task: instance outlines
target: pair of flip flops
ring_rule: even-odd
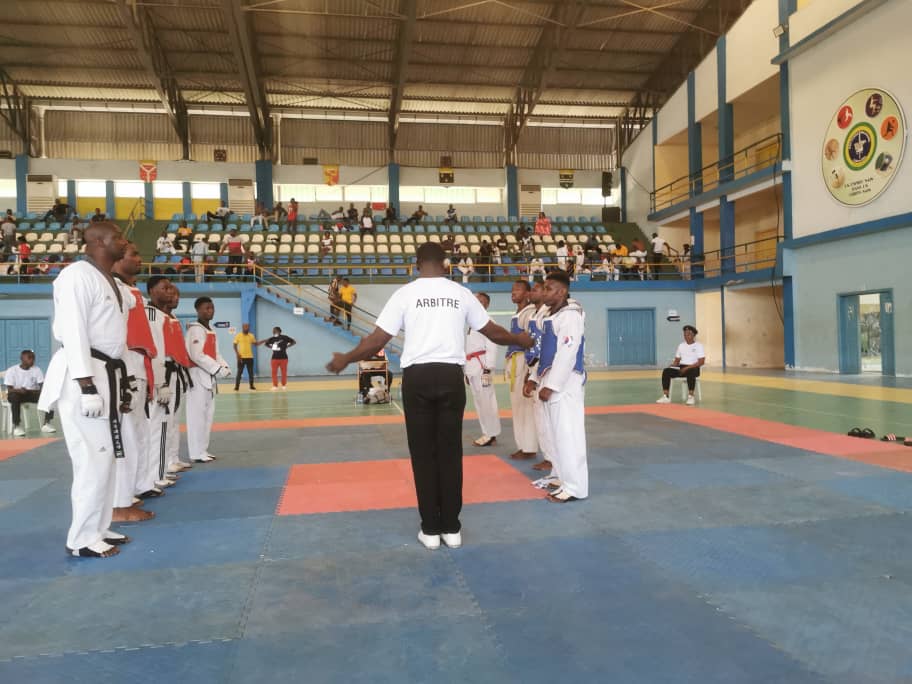
[[[873,439],[876,435],[874,431],[869,428],[864,428],[854,427],[847,433],[848,436],[861,438],[868,439]]]
[[[881,437],[881,441],[888,442],[900,442],[905,446],[912,447],[912,437],[897,436],[893,433],[890,433]]]

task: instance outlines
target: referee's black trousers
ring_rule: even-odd
[[[682,374],[679,368],[674,366],[663,369],[662,382],[663,391],[667,391],[670,389],[671,379],[685,376],[689,392],[693,394],[696,384],[696,380],[700,375],[700,371],[699,367],[692,368],[686,371]]]
[[[422,532],[430,535],[460,532],[459,515],[461,511],[463,471],[462,464],[462,422],[466,401],[463,368],[458,364],[428,363],[409,366],[403,370],[402,391],[408,443],[415,482]]]

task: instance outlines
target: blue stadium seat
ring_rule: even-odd
[[[51,222],[48,226],[48,230],[52,231],[56,231],[61,229],[61,224],[58,222]]]
[[[607,230],[605,226],[603,225],[597,225],[595,228],[595,232],[598,234],[607,234]]]
[[[241,215],[240,220],[243,222],[249,223],[252,217],[250,214],[245,214]]]
[[[485,216],[484,219],[485,223],[494,223],[495,220],[494,217],[490,216]]]
[[[422,234],[425,233],[425,226],[419,223],[414,226],[414,233],[418,234]]]
[[[253,230],[249,223],[243,223],[240,228],[240,232],[245,233],[249,233]]]
[[[579,225],[573,225],[571,229],[574,234],[581,234],[583,231],[582,227]]]
[[[588,225],[583,226],[583,229],[584,233],[589,234],[593,234],[595,231],[594,227],[590,224],[586,224]]]
[[[487,234],[488,232],[488,227],[485,225],[480,225],[476,226],[476,232],[482,234]]]
[[[438,231],[440,233],[450,233],[451,230],[449,225],[445,224],[443,224],[439,226]]]
[[[463,232],[468,233],[475,233],[476,229],[474,225],[466,225],[464,226],[463,227]]]
[[[46,225],[44,221],[39,221],[34,224],[33,229],[36,231],[41,231],[46,229]]]
[[[171,220],[174,221],[179,221],[183,219],[183,214],[181,213],[174,213]]]

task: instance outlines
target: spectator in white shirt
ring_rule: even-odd
[[[534,257],[529,264],[529,278],[530,282],[537,277],[544,278],[547,273],[542,258]]]
[[[251,231],[258,223],[261,229],[266,229],[268,224],[268,215],[265,210],[261,210],[261,212],[252,216],[250,220],[250,225]]]
[[[220,221],[224,229],[227,218],[233,213],[223,201],[215,212],[208,212],[207,210],[206,216],[208,220],[212,221],[216,220]]]
[[[468,283],[470,277],[475,271],[472,258],[466,253],[461,253],[460,258],[457,264],[457,269],[462,275],[462,283]]]
[[[650,278],[653,279],[657,278],[660,272],[662,258],[668,254],[669,249],[667,241],[654,232],[651,239],[651,248],[649,256],[649,264]]]
[[[3,245],[3,255],[7,256],[13,252],[16,241],[16,234],[17,226],[14,217],[10,214],[9,209],[0,226],[0,233],[2,233]]]
[[[568,271],[568,258],[569,254],[567,246],[563,240],[559,240],[557,244],[557,249],[556,253],[557,261],[557,265],[560,270]]]
[[[10,368],[5,372],[2,383],[7,387],[7,400],[10,405],[14,436],[21,437],[25,436],[25,432],[21,426],[21,405],[27,403],[37,403],[44,380],[43,372],[35,364],[35,353],[30,350],[23,350],[20,355],[20,364]],[[54,415],[52,411],[47,411],[41,430],[46,433],[53,433],[57,431],[51,423]]]
[[[157,253],[162,254],[171,255],[175,254],[175,250],[166,230],[163,230],[156,243],[156,249]]]
[[[457,211],[451,203],[446,211],[446,216],[445,223],[450,224],[458,223],[458,218]]]
[[[692,406],[695,402],[694,395],[697,379],[700,375],[700,369],[705,363],[705,352],[702,344],[694,340],[699,331],[692,325],[683,326],[684,342],[678,345],[675,353],[675,357],[671,365],[663,370],[662,377],[663,396],[658,399],[656,403],[666,404],[671,402],[669,395],[671,379],[685,376],[688,386],[688,397],[685,404]]]

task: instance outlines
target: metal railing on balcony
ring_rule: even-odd
[[[773,166],[782,161],[782,135],[778,133],[766,137],[734,153],[730,156],[707,165],[694,174],[681,177],[657,189],[650,194],[651,211],[655,212],[678,204],[694,196],[713,190],[721,184],[742,178],[756,172]]]
[[[690,262],[681,262],[678,266],[685,278],[697,276],[700,272],[705,279],[729,273],[741,273],[775,267],[777,256],[777,244],[783,240],[782,234],[775,236],[738,244],[726,249],[712,250],[701,256],[696,254]]]

